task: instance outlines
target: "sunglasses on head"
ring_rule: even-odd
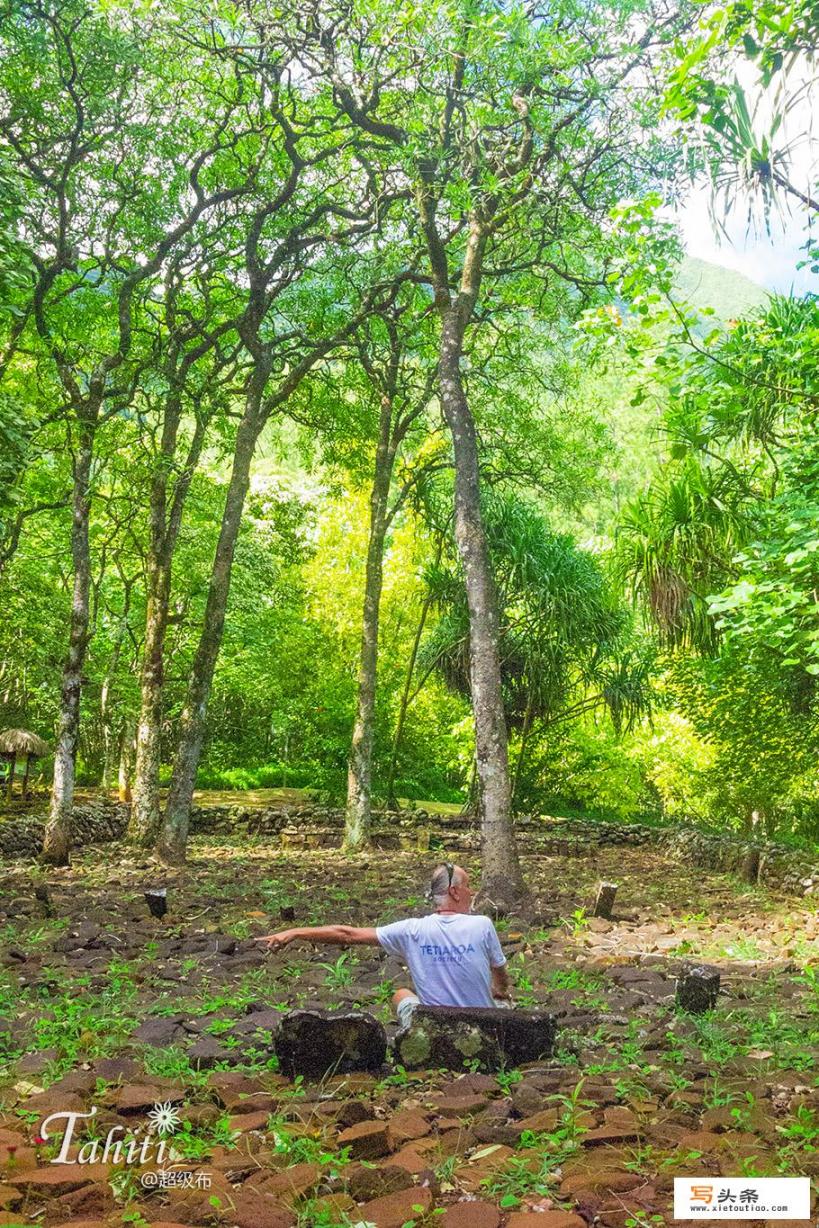
[[[444,866],[447,871],[448,875],[448,881],[447,888],[451,887],[453,880],[455,867],[453,863],[445,862]]]

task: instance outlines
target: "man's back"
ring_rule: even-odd
[[[469,913],[434,913],[422,918],[410,918],[376,929],[377,940],[385,950],[403,958],[408,964],[419,1000],[425,1005],[440,1006],[493,1006],[491,968],[503,966],[506,962],[491,918]]]

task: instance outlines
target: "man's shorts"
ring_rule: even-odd
[[[398,1020],[402,1028],[408,1028],[411,1022],[414,1013],[417,1007],[421,1004],[419,998],[413,994],[404,997],[398,1005],[396,1009]],[[502,1000],[495,998],[494,1005],[499,1008],[511,1009],[513,1004],[510,1000],[506,999]]]
[[[415,1010],[420,1004],[419,998],[414,994],[405,997],[400,1001],[396,1009],[398,1020],[402,1028],[408,1028]]]

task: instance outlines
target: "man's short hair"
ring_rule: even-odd
[[[449,888],[455,880],[456,868],[453,863],[444,862],[438,864],[433,871],[430,887],[430,894],[433,901],[437,904],[446,900],[448,896]]]

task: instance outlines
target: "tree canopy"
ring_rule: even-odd
[[[287,13],[267,0],[200,6],[181,0],[126,6],[95,0],[25,0],[0,6],[0,727],[30,727],[55,746],[45,857],[60,864],[69,856],[75,783],[118,787],[131,802],[130,838],[170,861],[183,861],[195,787],[302,787],[347,804],[347,851],[367,847],[372,806],[403,799],[471,802],[482,825],[487,892],[501,908],[526,892],[515,850],[513,811],[558,805],[797,830],[816,816],[817,540],[817,305],[813,296],[755,298],[718,273],[705,290],[686,266],[668,207],[707,178],[717,225],[735,208],[815,214],[816,189],[793,171],[793,128],[813,87],[812,5],[698,7],[655,0],[534,8],[472,0],[305,5]]]

